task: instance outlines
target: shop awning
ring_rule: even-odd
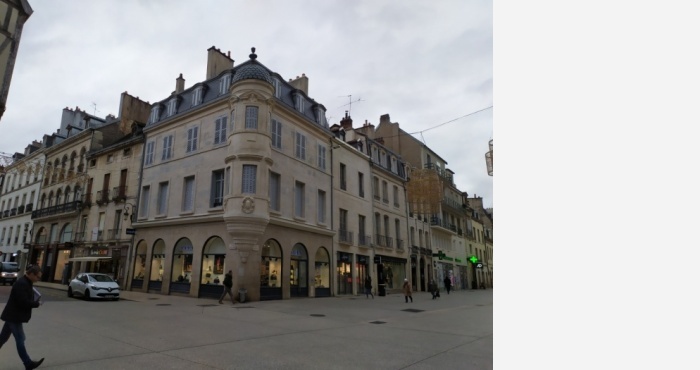
[[[69,258],[68,261],[83,262],[92,262],[102,260],[107,260],[113,258],[111,257],[100,257],[94,256],[96,257],[77,257]]]

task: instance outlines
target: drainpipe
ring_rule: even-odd
[[[132,219],[137,219],[138,217],[140,194],[140,190],[142,185],[144,161],[147,141],[146,140],[146,135],[141,130],[142,142],[142,153],[139,172],[139,179],[136,198],[132,211],[132,215],[130,216],[130,225],[134,226]],[[136,251],[134,247],[134,242],[135,236],[132,234],[129,251],[127,258],[127,270],[125,283],[125,287],[130,289],[133,276],[133,272],[134,263],[132,263],[132,256],[135,261],[135,255]],[[147,282],[144,275],[144,283],[147,287]],[[148,276],[150,276],[150,265],[149,267]]]

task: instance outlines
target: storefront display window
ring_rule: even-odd
[[[202,260],[202,265],[201,284],[212,284],[219,285],[223,283],[224,277],[226,271],[225,261],[226,253],[225,244],[221,238],[216,237],[209,241],[204,248],[204,254]]]
[[[301,244],[296,244],[293,248],[291,253],[290,268],[290,296],[308,296],[308,256],[305,247]]]
[[[138,246],[136,252],[134,263],[134,275],[133,280],[143,280],[145,276],[146,270],[145,266],[146,264],[146,242],[141,242]]]
[[[261,287],[270,287],[277,288],[281,287],[282,257],[281,249],[278,243],[273,240],[268,240],[263,247],[261,253]]]
[[[369,273],[369,262],[370,260],[368,256],[364,255],[357,255],[357,263],[355,264],[357,271],[357,275],[355,281],[357,288],[358,293],[364,291],[364,282],[366,277]]]
[[[328,253],[326,249],[322,247],[317,252],[315,258],[315,269],[314,288],[330,288],[330,267],[329,262],[330,262]]]
[[[338,276],[338,285],[337,294],[352,294],[352,254],[342,252],[338,252],[337,272]]]
[[[163,240],[158,240],[154,247],[154,251],[152,257],[151,268],[150,281],[162,281],[163,279],[164,264],[165,258],[165,246]]]
[[[171,282],[186,283],[191,282],[193,249],[192,243],[186,238],[182,238],[176,245],[174,249],[173,256],[171,276]]]

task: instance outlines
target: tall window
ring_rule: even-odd
[[[348,211],[344,209],[340,209],[339,212],[339,230],[343,233],[347,235],[348,227],[347,220],[348,222]],[[347,240],[347,237],[344,239]]]
[[[226,94],[230,85],[230,80],[231,76],[230,74],[226,74],[220,79],[219,84],[219,94]]]
[[[358,172],[358,192],[360,197],[364,197],[364,175],[362,172]]]
[[[159,184],[159,189],[157,209],[157,213],[158,215],[162,215],[166,214],[167,210],[167,204],[168,186],[168,182],[164,182]]]
[[[271,209],[276,211],[280,211],[280,195],[281,191],[280,184],[280,175],[274,172],[270,172],[270,176],[269,193],[270,203],[269,205]]]
[[[246,113],[245,128],[248,129],[257,129],[258,127],[258,107],[254,106],[247,106],[246,109]]]
[[[298,132],[296,134],[296,147],[295,154],[296,158],[298,158],[304,160],[306,159],[306,150],[305,152],[306,144],[306,136]]]
[[[377,177],[375,177],[377,176],[373,177],[373,195],[376,200],[378,200],[380,199],[379,188],[379,181]]]
[[[393,188],[393,196],[394,206],[399,207],[399,190],[398,186],[394,185]]]
[[[158,105],[156,105],[152,108],[150,117],[149,119],[150,123],[154,123],[158,121],[160,113],[160,106]]]
[[[192,106],[196,106],[202,103],[202,97],[203,87],[201,86],[194,89],[192,96]]]
[[[149,165],[153,163],[154,157],[155,145],[155,141],[151,141],[146,144],[146,146],[145,165]]]
[[[396,245],[397,247],[401,246],[399,244],[401,239],[400,230],[400,221],[399,219],[395,219],[395,229]]]
[[[210,207],[218,207],[223,205],[224,187],[224,170],[217,170],[212,172],[212,181],[210,203]]]
[[[382,181],[382,199],[384,203],[388,203],[388,185],[386,181]]]
[[[187,143],[186,152],[191,152],[197,150],[198,128],[199,127],[192,127],[188,129],[187,136],[188,136]]]
[[[296,107],[298,111],[303,113],[304,109],[304,99],[302,95],[300,94],[296,94]]]
[[[218,144],[226,142],[227,128],[227,116],[222,116],[217,118],[215,122],[214,139],[214,144]]]
[[[281,144],[282,140],[281,137],[282,131],[281,126],[281,122],[278,121],[273,119],[272,121],[271,130],[272,145],[274,148],[281,149]]]
[[[384,215],[384,234],[387,238],[387,239],[389,238],[391,234],[390,233],[389,216]],[[391,246],[388,244],[387,242],[387,246]],[[388,243],[388,240],[387,241]]]
[[[341,163],[340,164],[340,189],[342,190],[346,190],[346,181],[347,183],[346,174],[346,168],[345,164]]]
[[[193,211],[194,195],[194,191],[195,179],[193,175],[184,179],[183,193],[183,197],[182,210],[185,211]]]
[[[318,146],[318,167],[325,170],[326,166],[326,147],[320,144]]]
[[[319,190],[318,191],[318,202],[317,206],[318,208],[317,213],[318,223],[325,223],[326,221],[326,195],[325,191]]]
[[[273,84],[275,91],[275,96],[278,98],[282,97],[281,96],[281,83],[279,80],[275,79],[273,79]]]
[[[302,218],[304,217],[305,194],[305,184],[297,181],[295,183],[295,216]]]
[[[365,216],[359,214],[358,219],[358,238],[361,245],[366,245],[370,244],[366,237],[365,223],[366,221]]]
[[[256,174],[257,166],[253,165],[243,165],[242,193],[246,193],[255,194],[256,192]]]
[[[173,135],[170,135],[163,138],[163,145],[162,156],[161,160],[165,160],[171,158],[172,156]]]

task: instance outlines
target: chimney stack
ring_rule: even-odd
[[[179,76],[176,80],[176,86],[175,93],[178,94],[184,91],[184,86],[185,80],[183,77],[182,73],[181,72]]]
[[[226,55],[218,49],[213,46],[207,50],[208,52],[206,79],[208,80],[219,75],[223,71],[233,68],[234,64],[234,60],[230,59],[230,51]]]
[[[303,72],[301,77],[297,76],[297,78],[293,80],[290,79],[289,83],[295,88],[300,90],[304,92],[308,97],[309,95],[309,81],[308,76],[307,78]]]
[[[343,129],[347,131],[350,130],[352,130],[352,120],[350,116],[348,115],[348,111],[345,111],[345,116],[340,120],[340,124]]]

